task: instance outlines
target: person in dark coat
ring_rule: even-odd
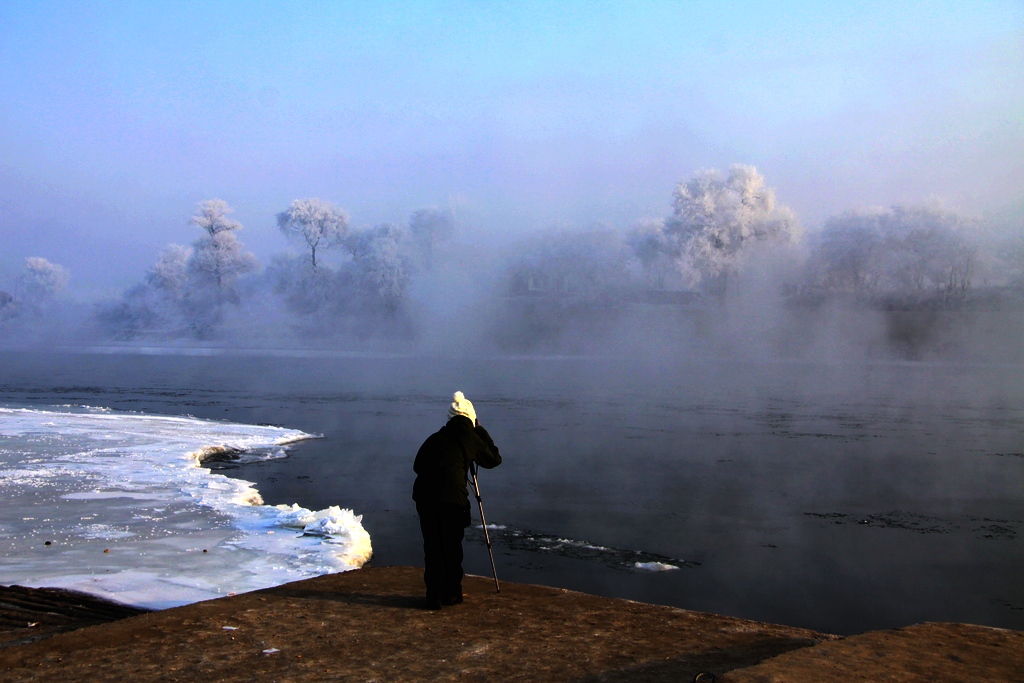
[[[413,492],[423,538],[427,608],[440,609],[442,605],[454,605],[462,602],[463,556],[462,544],[465,530],[471,523],[469,496],[467,482],[470,463],[489,469],[498,466],[502,461],[499,451],[488,433],[479,423],[472,403],[460,392],[455,392],[448,414],[449,419],[443,427],[426,439],[416,455],[414,466],[416,477]]]

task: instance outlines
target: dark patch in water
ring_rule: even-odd
[[[823,513],[805,512],[804,515],[839,525],[852,524],[881,528],[906,530],[924,534],[943,534],[952,532],[961,528],[959,524],[949,520],[896,510],[884,513],[868,515],[859,515],[835,512]],[[977,538],[987,540],[1012,540],[1016,538],[1018,529],[1023,522],[1017,520],[970,517],[960,518],[960,524],[970,527],[972,531],[978,534]]]
[[[957,525],[947,520],[898,510],[864,516],[844,513],[820,513],[804,512],[806,516],[827,520],[839,525],[851,523],[878,528],[905,530],[923,534],[944,534],[959,529]]]
[[[1014,528],[996,524],[992,524],[979,527],[974,531],[983,533],[978,538],[987,539],[999,539],[1012,540],[1016,538],[1016,532]]]
[[[1016,611],[1024,611],[1024,604],[1018,603],[1016,604],[1004,599],[996,598],[992,598],[990,601],[992,604],[999,605],[1008,609]]]
[[[613,569],[628,571],[638,571],[636,563],[660,563],[680,568],[700,566],[700,562],[683,560],[649,552],[600,546],[586,541],[565,538],[514,528],[488,526],[488,531],[493,544],[500,543],[513,550],[551,554],[572,559],[593,562],[600,562]],[[472,542],[485,543],[482,527],[478,525],[471,528],[467,536]]]

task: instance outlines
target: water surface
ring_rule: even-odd
[[[1024,588],[1018,578],[1024,555],[1024,370],[1019,366],[909,363],[838,365],[710,360],[667,362],[588,358],[446,359],[297,354],[209,355],[3,352],[0,356],[0,401],[33,405],[74,404],[285,427],[325,436],[296,445],[285,458],[253,462],[219,472],[254,482],[267,503],[296,503],[313,510],[339,504],[354,509],[373,539],[375,564],[422,564],[412,492],[412,460],[421,441],[443,423],[451,391],[464,390],[506,458],[502,466],[481,476],[488,522],[502,527],[495,536],[499,577],[844,633],[926,621],[960,621],[1024,629]],[[470,531],[466,570],[485,575],[491,571],[479,531]],[[635,565],[673,564],[677,570],[651,572]]]

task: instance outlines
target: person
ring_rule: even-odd
[[[429,609],[439,609],[444,605],[454,605],[462,602],[463,556],[462,544],[466,527],[471,523],[470,505],[467,481],[470,462],[489,470],[501,464],[501,455],[487,431],[479,424],[474,407],[461,391],[456,391],[448,411],[448,421],[441,429],[427,438],[417,453],[413,468],[417,476],[412,489],[423,537],[424,559],[424,581],[426,585],[426,604]]]

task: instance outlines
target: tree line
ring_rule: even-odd
[[[488,274],[503,301],[537,297],[556,302],[552,315],[561,315],[574,307],[615,306],[646,300],[719,306],[738,291],[743,278],[752,271],[769,272],[774,294],[794,305],[814,306],[834,299],[860,306],[958,307],[969,304],[978,284],[1024,288],[1024,234],[996,253],[978,242],[978,220],[935,206],[907,206],[847,212],[828,218],[819,230],[807,233],[755,167],[736,164],[725,173],[704,170],[677,184],[666,215],[621,229],[600,224],[583,230],[551,230],[538,233],[507,249],[502,266]],[[98,305],[92,318],[105,337],[115,339],[161,338],[211,339],[228,327],[274,320],[301,338],[347,334],[415,335],[411,321],[420,302],[411,300],[410,286],[418,276],[450,267],[439,247],[454,235],[453,213],[430,207],[413,212],[405,225],[383,224],[355,230],[345,209],[318,198],[297,199],[276,215],[278,229],[301,248],[301,254],[276,254],[263,266],[238,238],[243,226],[231,216],[232,208],[220,198],[200,202],[189,222],[200,233],[190,245],[168,244],[142,279],[116,300]],[[0,322],[43,317],[69,284],[67,270],[40,257],[28,258],[11,291],[0,291]],[[493,306],[492,315],[516,322],[500,305]]]
[[[342,331],[346,323],[360,323],[366,328],[393,325],[401,317],[411,273],[430,268],[434,246],[452,233],[453,219],[450,212],[429,208],[412,213],[408,226],[383,224],[360,230],[351,229],[348,213],[338,206],[317,198],[295,200],[275,218],[283,234],[303,246],[306,255],[277,254],[264,269],[236,236],[242,225],[231,217],[232,208],[220,198],[201,202],[190,222],[205,232],[190,246],[168,245],[140,283],[129,289],[119,301],[102,308],[97,317],[112,336],[124,339],[153,336],[212,338],[231,311],[256,301],[277,303],[301,329],[297,332],[320,334]],[[325,261],[325,254],[342,252],[336,264]]]
[[[820,230],[806,234],[791,210],[777,201],[775,193],[755,167],[736,165],[723,175],[713,170],[699,172],[676,187],[668,216],[642,221],[624,231],[598,225],[589,231],[546,234],[525,247],[509,269],[507,290],[516,295],[550,294],[568,301],[595,301],[645,292],[687,292],[709,302],[723,299],[735,286],[736,279],[753,270],[770,270],[778,295],[797,305],[812,305],[836,298],[862,306],[886,306],[897,302],[927,307],[955,307],[968,302],[980,279],[984,286],[1024,287],[1024,229],[1009,237],[999,252],[984,248],[978,237],[979,221],[937,206],[901,206],[850,211],[828,218]]]

